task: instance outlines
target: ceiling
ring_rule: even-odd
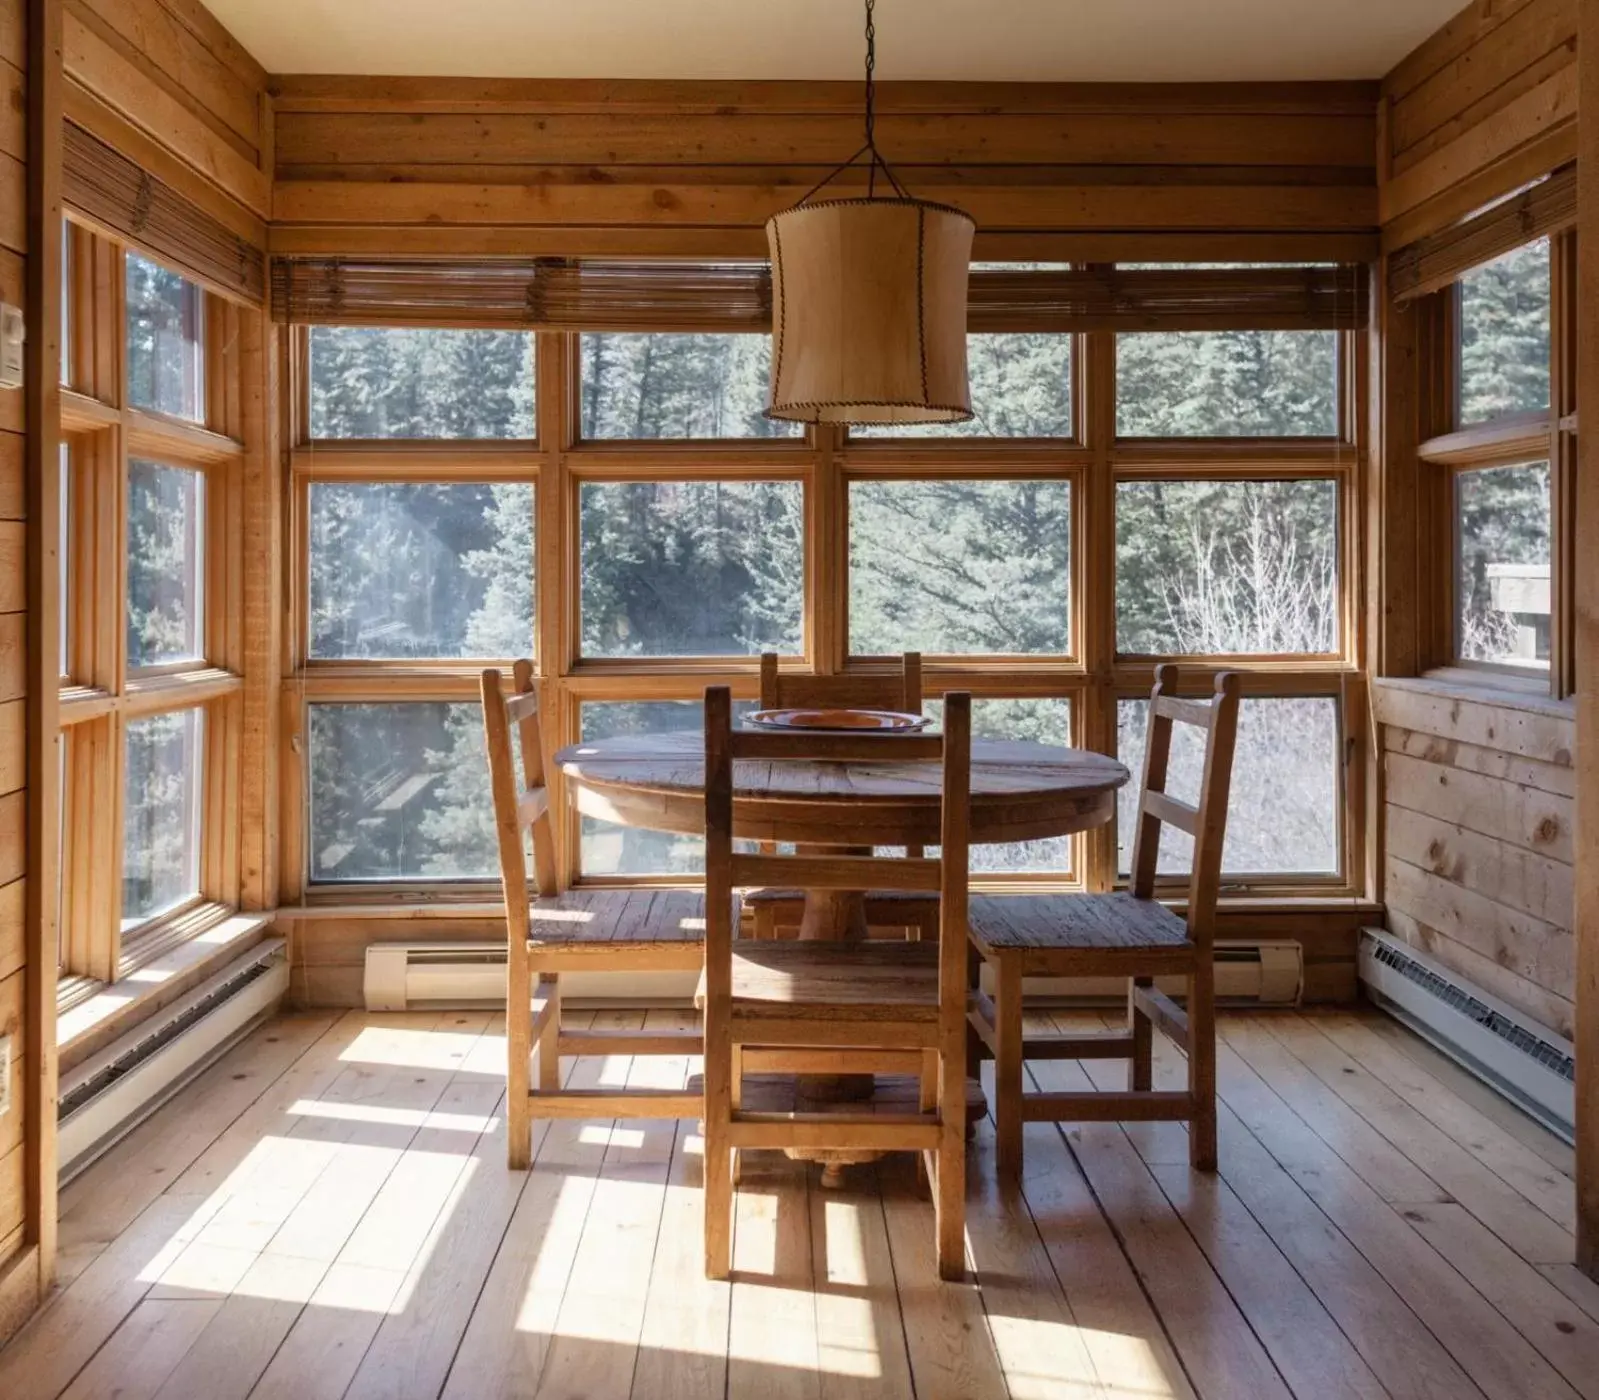
[[[861,0],[405,0],[205,0],[217,17],[269,72],[501,77],[739,79],[849,79],[861,72]],[[880,78],[1015,81],[1195,81],[1378,78],[1461,7],[1464,0],[1030,0],[879,0],[877,16]]]

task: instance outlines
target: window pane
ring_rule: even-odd
[[[535,338],[531,332],[424,328],[316,327],[310,331],[310,433],[315,439],[532,439],[535,435]]]
[[[580,339],[581,373],[581,435],[586,439],[691,439],[796,437],[802,434],[802,425],[767,419],[764,415],[769,393],[771,337],[751,334],[584,333]]]
[[[128,468],[128,606],[127,653],[129,667],[160,665],[202,657],[204,477],[202,472],[133,459]]]
[[[804,591],[803,488],[799,482],[661,482],[586,483],[581,487],[582,655],[589,656],[751,655],[764,651],[799,652]]]
[[[71,454],[69,444],[62,440],[59,452],[59,535],[58,544],[59,566],[59,671],[64,678],[71,675],[69,619],[72,613],[71,566]]]
[[[1231,876],[1289,874],[1337,875],[1340,868],[1339,726],[1336,700],[1331,697],[1245,699],[1241,704],[1222,870]],[[1118,754],[1134,776],[1118,795],[1118,869],[1130,870],[1147,723],[1148,700],[1136,699],[1118,702]],[[1204,746],[1194,727],[1177,723],[1174,728],[1167,788],[1177,797],[1192,802],[1198,799]],[[1164,828],[1158,870],[1163,874],[1187,874],[1192,859],[1192,839],[1169,826]]]
[[[529,655],[533,644],[534,487],[523,484],[312,483],[310,494],[310,565],[311,655],[321,658],[511,658]]]
[[[1456,503],[1458,554],[1457,642],[1460,659],[1541,668],[1549,666],[1551,621],[1550,540],[1551,483],[1548,463],[1541,463],[1466,471],[1457,475]]]
[[[133,406],[199,422],[203,420],[203,294],[199,286],[129,251],[126,255],[128,402]]]
[[[1338,511],[1336,483],[1324,480],[1264,481],[1122,481],[1117,487],[1117,650],[1134,654],[1232,654],[1327,653],[1336,650],[1338,631]]]
[[[1070,652],[1069,587],[1071,488],[1068,482],[1037,480],[895,481],[852,482],[849,493],[849,644],[852,655],[886,655],[915,649],[930,654],[1061,654]]]
[[[1264,437],[1334,436],[1337,430],[1338,338],[1336,331],[1267,331],[1171,332],[1122,333],[1117,336],[1117,433],[1123,437]]]
[[[1033,333],[981,333],[967,335],[968,375],[974,417],[965,423],[908,425],[870,425],[850,429],[850,437],[1070,437],[1072,430],[1071,370],[1073,338],[1070,334],[1037,332]]]
[[[1071,744],[1071,699],[1059,697],[1035,698],[973,698],[972,719],[974,739],[1024,741],[1064,747]],[[1069,873],[1071,868],[1071,837],[1063,836],[1032,841],[1000,844],[975,844],[970,847],[970,869],[973,874]],[[942,724],[943,701],[928,701],[924,708]]]
[[[125,730],[126,766],[122,924],[125,929],[163,913],[199,893],[199,832],[201,797],[201,740],[204,714],[198,708],[129,721]]]
[[[1459,282],[1459,421],[1464,425],[1518,412],[1545,409],[1549,406],[1550,323],[1550,252],[1547,238],[1541,238],[1467,273]]]
[[[496,877],[499,868],[480,707],[472,703],[319,703],[310,707],[310,876],[313,881],[338,881]]]

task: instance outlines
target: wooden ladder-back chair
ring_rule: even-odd
[[[696,1054],[701,1050],[701,1036],[691,1031],[590,1032],[562,1029],[560,975],[567,971],[699,970],[703,962],[704,900],[699,891],[647,889],[559,889],[537,695],[531,662],[515,662],[511,696],[505,695],[499,670],[482,672],[481,695],[507,921],[508,1160],[512,1170],[528,1167],[534,1117],[698,1117],[701,1096],[684,1092],[563,1089],[559,1067],[562,1055]],[[512,727],[521,747],[523,781],[519,786],[513,760]],[[530,894],[526,860],[531,842],[535,888]],[[531,1087],[531,1057],[537,1046],[538,1086]]]
[[[907,736],[735,732],[728,688],[712,687],[705,692],[707,928],[703,997],[705,1037],[705,1263],[708,1276],[725,1278],[730,1270],[734,1153],[744,1149],[781,1148],[921,1152],[933,1186],[939,1273],[952,1280],[964,1274],[964,1164],[968,963],[965,939],[969,834],[970,696],[948,695],[943,734]],[[734,774],[738,760],[941,761],[943,779],[940,857],[810,856],[738,853],[733,844]],[[923,1078],[919,1112],[891,1113],[863,1111],[765,1112],[743,1107],[734,1062],[745,1044],[795,1051],[915,1049],[936,1062],[936,1075]],[[839,889],[882,887],[938,893],[943,924],[938,941],[856,942],[738,939],[738,888],[784,884]]]
[[[776,653],[761,655],[760,706],[764,709],[793,708],[861,708],[920,714],[923,708],[922,670],[920,653],[903,653],[899,672],[819,676],[781,671]],[[909,929],[916,938],[932,938],[938,933],[938,901],[915,891],[868,891],[865,903],[866,922],[870,928]],[[755,937],[773,938],[798,929],[804,912],[804,894],[794,889],[763,889],[746,892],[745,903],[753,913]],[[910,848],[908,855],[921,856],[921,848]]]
[[[1020,1174],[1024,1122],[1183,1120],[1190,1122],[1190,1154],[1194,1167],[1214,1171],[1216,1160],[1214,928],[1239,702],[1239,677],[1231,673],[1218,674],[1212,701],[1179,698],[1176,667],[1159,666],[1151,699],[1129,891],[1095,895],[985,896],[970,901],[970,938],[992,975],[993,999],[978,996],[970,1022],[995,1059],[997,1167],[1005,1175]],[[1093,1036],[1024,1037],[1022,979],[1026,977],[1126,977],[1129,982],[1128,1027],[1124,1032]],[[1125,1092],[1025,1093],[1024,1060],[1092,1057],[1130,1060],[1129,1087]],[[1161,834],[1167,824],[1194,838],[1185,921],[1154,899]],[[1192,726],[1204,734],[1204,760],[1197,807],[1169,794],[1167,783],[1174,722]],[[1152,1090],[1152,1029],[1164,1031],[1188,1053],[1188,1088],[1182,1091]],[[1186,1003],[1182,1007],[1153,984],[1161,974],[1186,978]]]

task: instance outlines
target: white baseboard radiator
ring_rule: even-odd
[[[504,1005],[506,952],[504,943],[421,942],[368,945],[364,968],[364,1001],[368,1010],[394,1011],[427,1007],[492,1009]],[[1303,951],[1295,940],[1216,943],[1217,1000],[1231,1005],[1296,1006],[1303,986]],[[563,973],[563,994],[575,1003],[607,1005],[691,1004],[698,977],[693,972]],[[1126,983],[1115,979],[1027,979],[1026,991],[1060,1004],[1091,1005],[1126,1003]],[[1175,997],[1183,994],[1182,978],[1159,978],[1156,984]]]
[[[1370,929],[1362,931],[1358,973],[1371,999],[1434,1046],[1486,1082],[1569,1143],[1574,1141],[1574,1048],[1571,1042],[1493,997],[1435,959],[1383,931]]]
[[[289,985],[284,939],[272,938],[262,942],[185,995],[64,1076],[59,1089],[58,1142],[61,1181],[65,1181],[83,1170],[174,1096],[233,1045],[273,1014]]]
[[[423,1009],[504,1009],[506,994],[506,944],[500,943],[440,942],[370,944],[366,949],[362,991],[368,1011],[396,1011]],[[691,1005],[699,976],[693,971],[631,972],[562,973],[562,998],[578,1005]]]

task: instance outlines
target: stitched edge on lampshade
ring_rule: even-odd
[[[857,197],[798,204],[769,217],[767,221],[768,226],[787,216],[808,211],[849,206],[874,207],[913,207],[922,210],[933,210],[957,216],[977,227],[975,218],[960,208],[938,202],[912,198],[876,198]]]

